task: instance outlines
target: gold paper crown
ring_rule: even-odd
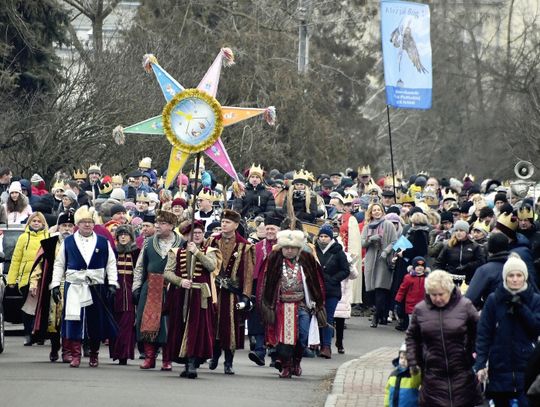
[[[467,177],[468,179],[469,177],[470,181],[474,182],[475,181],[475,177],[471,174],[468,174],[466,172],[463,178],[463,181],[465,181]]]
[[[202,189],[197,196],[197,199],[210,200],[208,201],[213,202],[219,198],[211,192],[213,191],[209,190]]]
[[[96,163],[92,164],[91,164],[88,169],[88,173],[96,172],[97,173],[101,174],[101,165]]]
[[[497,223],[498,223],[513,231],[516,231],[518,227],[518,222],[517,218],[510,213],[510,215],[505,212],[501,213],[497,219]]]
[[[147,193],[143,191],[143,192],[137,194],[136,198],[136,202],[145,202],[149,203],[150,202],[150,198]]]
[[[344,198],[342,202],[344,203],[342,204],[352,204],[352,203],[355,198],[352,194],[347,194]]]
[[[400,185],[400,183],[396,172],[396,175],[393,179],[391,174],[387,174],[384,179],[384,184],[382,184],[386,187],[392,187],[394,184],[396,187]]]
[[[53,186],[52,188],[52,192],[54,192],[59,189],[65,191],[66,187],[65,183],[62,181],[56,181]]]
[[[379,187],[371,178],[367,184],[366,183],[365,192],[368,194],[372,194],[373,192],[377,192],[375,193],[380,196],[382,193],[382,191],[380,187]]]
[[[428,206],[433,207],[437,207],[439,204],[439,199],[436,192],[432,189],[430,188],[426,188],[423,193],[424,201]]]
[[[248,177],[250,177],[253,175],[259,176],[262,180],[263,179],[264,171],[261,165],[256,165],[253,163],[248,173]]]
[[[151,169],[152,167],[152,159],[149,157],[145,157],[143,158],[142,158],[138,165],[139,168],[147,169]]]
[[[453,200],[458,201],[458,195],[452,190],[448,188],[444,188],[442,192],[442,197],[443,201],[448,200]]]
[[[119,174],[115,174],[117,175],[113,175],[111,179],[111,183],[123,184],[123,177]]]
[[[165,180],[163,176],[160,176],[157,181],[157,186],[159,187],[163,187]]]
[[[113,188],[111,183],[107,183],[109,182],[102,184],[102,185],[99,189],[99,193],[103,195],[109,194],[111,193]]]
[[[403,179],[403,172],[400,170],[399,170],[395,172],[395,177],[400,183]]]
[[[397,203],[399,204],[410,203],[415,203],[415,197],[409,192],[401,194],[397,199]]]
[[[314,177],[310,172],[303,169],[294,172],[293,177],[293,183],[295,182],[299,182],[304,183],[309,185],[312,181],[313,181]]]
[[[471,230],[477,229],[483,231],[487,234],[489,234],[490,230],[489,225],[488,225],[484,222],[477,220],[477,221],[473,223]]]
[[[193,170],[192,169],[189,173],[189,177],[188,175],[189,180],[195,180],[196,178],[195,171]],[[199,180],[201,180],[201,174],[200,170],[197,178]]]
[[[364,175],[371,175],[371,170],[369,165],[366,166],[358,167],[358,174],[359,176]]]
[[[527,205],[525,205],[520,207],[517,213],[517,216],[519,220],[533,220],[534,218],[534,212],[533,212],[531,207]]]
[[[86,180],[87,176],[87,173],[83,170],[79,169],[75,169],[73,172],[73,179],[76,180]]]

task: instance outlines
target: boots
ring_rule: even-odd
[[[60,339],[58,335],[56,334],[53,336],[51,336],[51,350],[49,356],[50,361],[52,362],[56,362],[59,358],[60,343]]]
[[[221,356],[221,352],[222,352],[220,344],[217,340],[214,344],[213,355],[212,359],[210,359],[209,364],[209,368],[210,370],[214,370],[217,368],[220,356]]]
[[[319,357],[321,357],[327,359],[331,359],[331,350],[330,346],[324,345],[321,348],[319,355]]]
[[[162,359],[162,364],[161,371],[172,371],[172,365],[169,354],[169,349],[168,351],[167,345],[166,345],[162,347],[163,352]]]
[[[190,358],[188,359],[187,370],[187,377],[191,379],[193,379],[197,378],[198,374],[197,375],[197,370],[195,358]]]
[[[281,378],[291,378],[292,374],[292,370],[291,369],[292,365],[290,359],[282,359],[281,362],[281,370],[279,376]]]
[[[65,363],[71,363],[72,359],[71,348],[71,342],[70,340],[66,338],[62,338],[61,340],[62,344],[62,362]]]
[[[225,374],[230,375],[234,375],[235,373],[233,369],[233,365],[234,351],[230,350],[225,350],[224,375]]]
[[[143,363],[140,365],[140,369],[151,369],[155,368],[156,360],[156,352],[154,344],[145,342],[144,345],[145,358]]]
[[[95,368],[96,366],[97,368],[99,364],[98,357],[99,351],[90,351],[89,362],[89,366]]]
[[[297,344],[294,351],[293,360],[291,371],[292,375],[294,375],[299,377],[302,373],[302,369],[300,365],[302,359],[303,353],[303,347],[298,344]]]
[[[25,341],[23,345],[26,346],[32,346],[33,343],[31,335],[25,335]]]
[[[70,367],[77,368],[79,367],[81,359],[81,341],[79,340],[70,340],[69,342],[71,351],[72,359],[70,363]]]

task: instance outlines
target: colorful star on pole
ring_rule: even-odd
[[[275,108],[271,106],[265,109],[221,106],[215,98],[217,92],[222,65],[227,66],[234,64],[234,57],[232,51],[228,48],[222,48],[212,64],[197,87],[193,89],[186,89],[159,65],[154,55],[148,54],[144,56],[143,67],[149,73],[153,71],[159,83],[164,96],[167,102],[161,114],[125,128],[118,126],[113,132],[113,137],[118,144],[123,144],[125,138],[123,133],[140,134],[165,135],[173,146],[170,156],[165,186],[169,187],[187,160],[190,154],[198,153],[203,151],[228,174],[238,182],[238,177],[220,136],[225,127],[262,114],[270,125],[274,125],[276,116]]]

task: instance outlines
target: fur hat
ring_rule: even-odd
[[[193,229],[197,229],[201,230],[205,233],[205,222],[201,220],[195,220],[193,223]],[[180,231],[181,235],[186,235],[190,233],[192,229],[192,223],[190,222],[184,226]]]
[[[503,284],[507,289],[506,283],[506,279],[508,275],[511,271],[515,271],[520,272],[525,276],[525,280],[529,279],[528,278],[528,270],[526,264],[517,253],[510,253],[506,262],[503,267],[502,274],[503,280]]]
[[[118,205],[113,205],[110,209],[110,215],[111,217],[118,213],[127,213],[127,212],[126,208],[122,205],[116,204]]]
[[[454,225],[454,231],[464,231],[467,233],[469,232],[470,228],[470,226],[468,222],[462,220],[458,220]]]
[[[119,225],[116,230],[115,234],[116,238],[117,241],[120,234],[128,234],[133,242],[135,241],[135,235],[133,230],[131,226],[129,225]]]
[[[277,245],[279,248],[288,247],[292,247],[303,248],[305,241],[305,236],[303,231],[295,230],[284,230],[277,233]]]
[[[156,214],[155,222],[165,222],[170,224],[174,226],[176,226],[178,221],[178,217],[173,213],[168,211],[163,210],[159,210]]]
[[[240,223],[241,219],[241,215],[237,212],[233,210],[229,209],[224,209],[221,216],[221,219],[227,219],[231,221],[236,223]]]
[[[82,206],[75,212],[74,217],[75,224],[78,224],[80,221],[89,219],[96,223],[97,219],[97,212],[96,212],[94,207]]]
[[[279,227],[281,227],[281,225],[283,221],[283,216],[277,212],[273,213],[271,213],[266,215],[264,220],[264,224],[267,225],[273,225]]]

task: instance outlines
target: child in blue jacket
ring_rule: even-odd
[[[394,359],[392,363],[396,367],[389,377],[385,389],[384,407],[418,407],[418,395],[421,382],[421,377],[420,372],[411,372],[408,366],[406,355],[406,346],[404,342],[400,348],[398,358]]]

